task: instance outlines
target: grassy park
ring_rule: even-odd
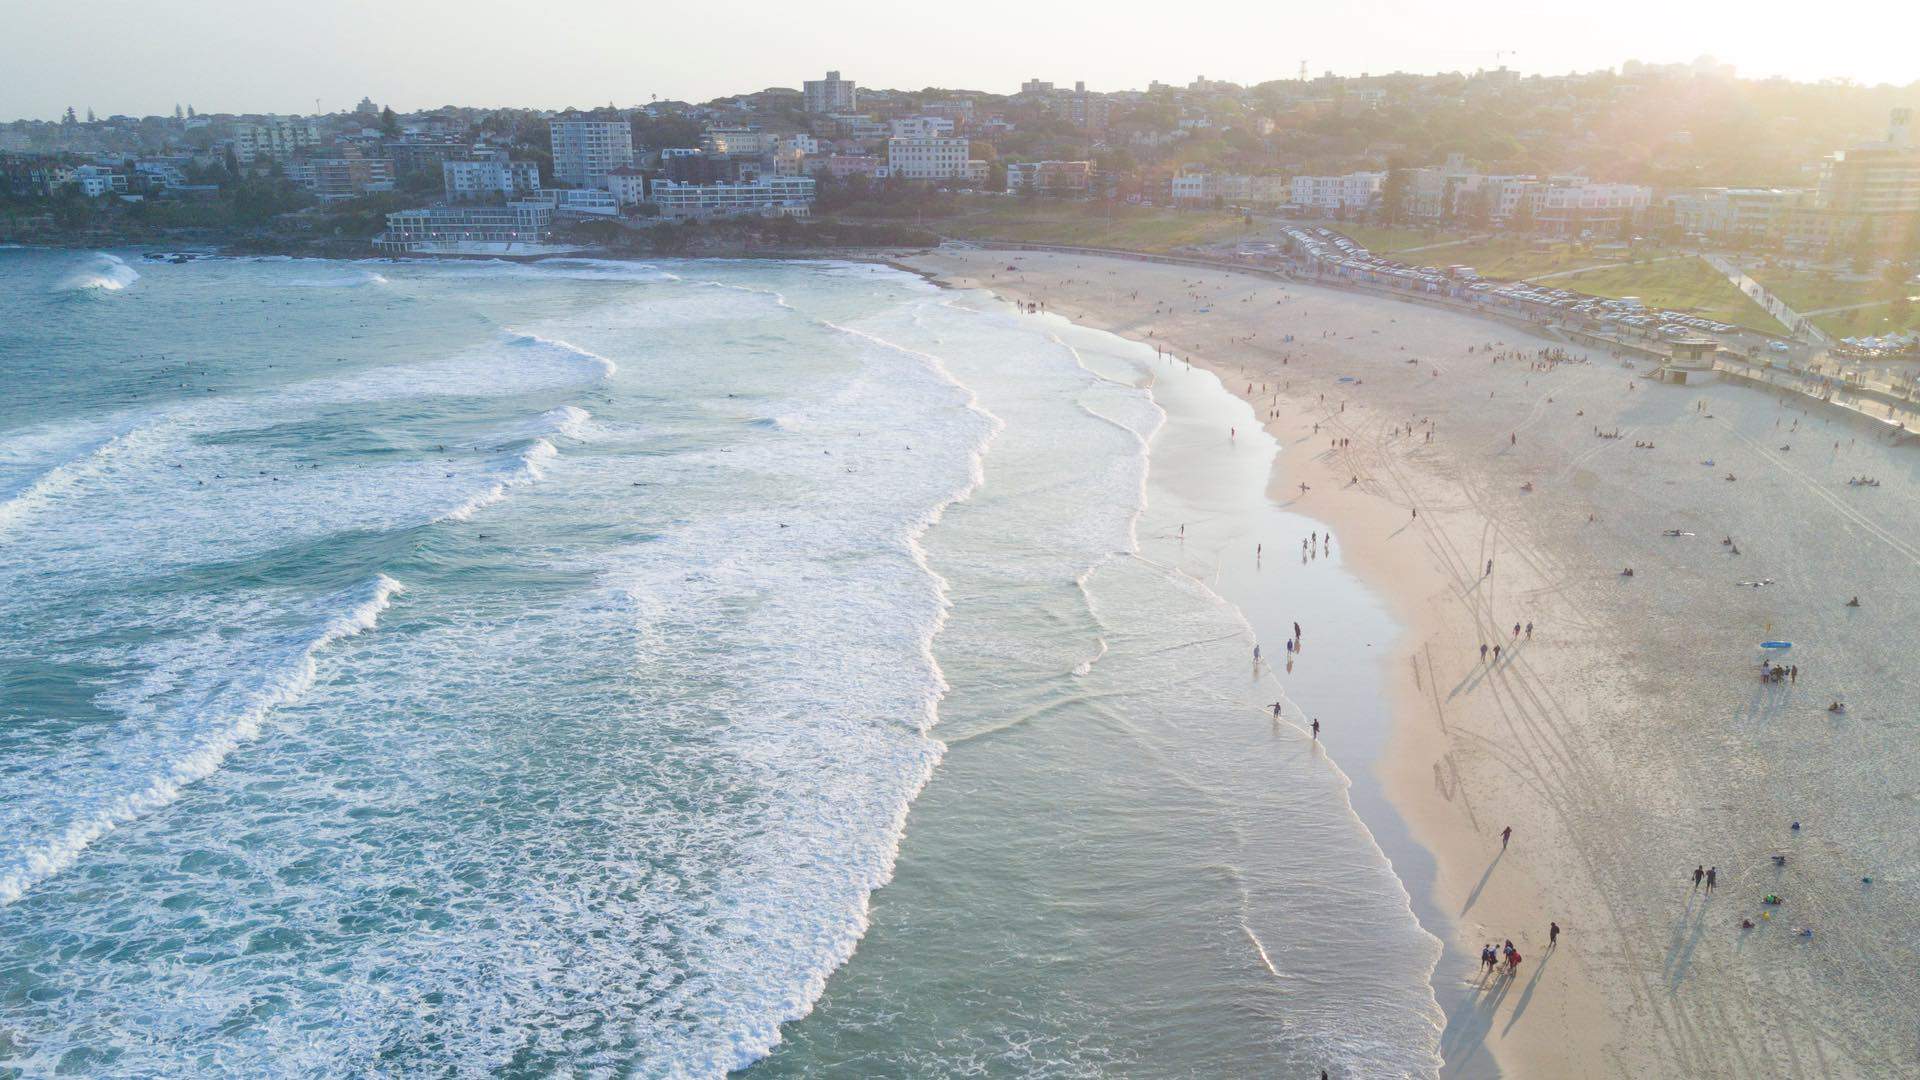
[[[1161,209],[1109,203],[1007,200],[977,201],[950,217],[941,217],[936,226],[943,234],[963,239],[987,239],[1118,248],[1151,252],[1168,252],[1184,247],[1234,240],[1258,230],[1247,226],[1240,215],[1219,211]]]

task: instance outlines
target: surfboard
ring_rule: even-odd
[[[1767,649],[1789,649],[1793,646],[1791,642],[1783,641],[1767,641],[1760,643],[1760,647]]]

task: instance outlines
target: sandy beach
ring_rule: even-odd
[[[1913,620],[1920,593],[1920,509],[1913,452],[1839,412],[1741,387],[1649,385],[1622,359],[1460,313],[1221,271],[1073,255],[943,248],[908,264],[947,283],[1046,304],[1047,312],[1172,350],[1246,398],[1282,445],[1269,494],[1277,504],[1330,525],[1347,563],[1386,600],[1405,629],[1392,662],[1393,736],[1375,768],[1393,803],[1437,864],[1432,898],[1460,955],[1510,938],[1526,958],[1517,978],[1494,981],[1443,964],[1449,1071],[1463,1075],[1556,1076],[1893,1076],[1920,1070],[1920,874],[1920,753],[1913,738]],[[1797,667],[1795,679],[1764,683],[1757,675],[1765,654]],[[1716,891],[1693,888],[1695,866],[1715,868]],[[1762,652],[1767,640],[1795,641],[1788,653]]]

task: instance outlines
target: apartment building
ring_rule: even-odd
[[[1912,109],[1897,109],[1892,112],[1887,141],[1836,151],[1821,163],[1815,203],[1822,209],[1840,213],[1875,215],[1912,215],[1920,212],[1920,147],[1914,146],[1912,130]]]
[[[950,180],[971,180],[975,174],[974,163],[969,157],[970,145],[966,137],[926,138],[893,138],[888,140],[888,168],[891,176],[911,180],[945,181]],[[979,162],[979,172],[984,172],[984,162]]]
[[[955,123],[951,117],[932,115],[893,118],[890,122],[890,137],[919,139],[928,138],[952,138],[955,132]]]
[[[1799,189],[1745,188],[1704,188],[1670,194],[1663,201],[1675,225],[1687,233],[1719,238],[1758,238],[1774,234],[1784,220],[1789,209],[1809,202],[1808,192]]]
[[[297,153],[319,145],[320,133],[316,121],[296,117],[288,118],[270,118],[263,122],[236,124],[233,129],[233,148],[236,161],[242,166],[250,166],[265,159],[284,163],[293,159]]]
[[[1082,196],[1091,193],[1093,166],[1091,161],[1050,161],[1012,163],[1007,166],[1007,190],[1010,194],[1031,191],[1041,195]]]
[[[401,211],[388,214],[386,231],[375,239],[376,246],[385,251],[405,252],[436,244],[481,242],[486,243],[536,243],[546,239],[551,230],[553,207],[544,203],[518,202],[502,207],[436,207]]]
[[[609,171],[607,179],[608,189],[620,205],[624,206],[637,204],[646,201],[646,183],[644,171],[633,166],[621,166]]]
[[[1585,232],[1610,237],[1630,226],[1652,205],[1652,188],[1643,185],[1582,182],[1577,184],[1545,185],[1532,192],[1535,228],[1540,231],[1565,236],[1577,236]]]
[[[92,198],[115,194],[125,194],[128,190],[128,176],[103,166],[91,165],[78,166],[70,171],[68,181],[87,197]]]
[[[1296,176],[1291,181],[1291,202],[1302,207],[1328,212],[1342,211],[1353,212],[1367,209],[1379,195],[1384,185],[1386,173],[1361,171],[1337,176]]]
[[[553,120],[550,125],[554,180],[579,187],[604,188],[607,174],[614,168],[634,163],[631,125],[625,121]]]
[[[854,81],[842,79],[839,71],[828,71],[824,79],[803,81],[803,106],[806,112],[824,114],[853,112],[857,107],[858,93]]]
[[[354,198],[373,192],[392,191],[395,185],[393,164],[390,160],[350,156],[334,158],[313,158],[288,164],[287,172],[288,179],[326,201]]]
[[[459,202],[508,200],[539,191],[541,187],[537,166],[534,162],[509,160],[502,155],[483,159],[448,161],[442,163],[443,185],[447,201]]]
[[[765,176],[751,182],[719,182],[707,184],[691,184],[656,178],[649,186],[650,199],[667,217],[692,218],[745,215],[807,217],[815,197],[815,182],[810,176]]]

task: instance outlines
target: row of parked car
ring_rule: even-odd
[[[1547,313],[1574,316],[1674,338],[1705,332],[1728,333],[1738,329],[1733,325],[1673,310],[1648,310],[1637,298],[1609,298],[1524,282],[1483,281],[1470,266],[1445,267],[1417,266],[1376,256],[1350,238],[1334,230],[1317,226],[1289,226],[1283,231],[1298,252],[1340,272],[1368,280],[1471,299],[1496,300],[1529,307]]]

